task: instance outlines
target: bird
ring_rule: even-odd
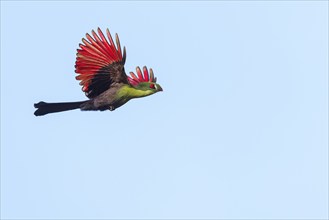
[[[80,43],[76,53],[75,72],[78,75],[74,78],[79,81],[83,91],[88,99],[84,101],[72,102],[47,103],[43,101],[33,104],[36,109],[34,116],[41,116],[52,113],[78,109],[85,111],[103,111],[108,110],[113,111],[125,104],[131,99],[144,97],[163,91],[162,87],[157,83],[157,79],[154,75],[152,68],[148,69],[145,65],[142,69],[138,66],[136,68],[136,74],[130,71],[130,76],[126,74],[124,66],[126,61],[126,50],[125,46],[122,53],[118,34],[115,34],[116,46],[108,28],[106,30],[107,40],[100,28],[98,28],[97,33],[92,29],[91,35],[87,33],[85,38],[82,38],[82,43]]]

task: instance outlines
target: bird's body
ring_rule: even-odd
[[[148,90],[143,90],[137,89],[129,85],[123,84],[118,84],[107,90],[95,98],[87,101],[81,105],[81,109],[84,110],[110,110],[112,111],[128,102],[130,100],[134,98],[138,98],[147,96],[153,94],[152,91]]]
[[[79,109],[87,111],[92,110],[101,110],[99,111],[109,110],[113,111],[126,103],[133,98],[138,98],[148,96],[162,90],[161,86],[157,84],[152,69],[148,70],[144,65],[143,70],[143,74],[139,67],[136,68],[137,76],[130,71],[131,77],[127,76],[124,69],[124,65],[126,57],[125,47],[122,55],[118,36],[116,35],[117,49],[108,30],[107,35],[110,42],[109,44],[100,29],[98,29],[99,36],[93,31],[94,39],[88,34],[86,35],[88,40],[82,40],[85,45],[81,44],[77,54],[76,71],[79,75],[75,78],[81,81],[82,88],[89,100],[78,102],[53,103],[40,102],[34,105],[37,109],[34,114],[38,116],[50,113],[70,110],[75,109]]]

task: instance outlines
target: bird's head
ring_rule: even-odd
[[[156,77],[154,77],[153,70],[150,68],[148,73],[148,70],[145,65],[143,68],[143,75],[141,69],[138,67],[136,67],[137,76],[132,72],[130,72],[130,76],[127,77],[130,84],[136,88],[137,89],[145,91],[150,91],[151,94],[153,94],[160,91],[163,91],[162,87],[158,84],[156,82]]]
[[[155,93],[160,91],[164,91],[163,90],[159,84],[151,82],[142,82],[135,86],[136,89],[147,91],[145,90],[153,90],[154,92]]]

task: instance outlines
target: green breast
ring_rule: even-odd
[[[128,99],[127,101],[133,98],[137,98],[144,97],[150,95],[154,93],[152,90],[140,90],[133,87],[129,85],[124,85],[118,92],[118,97],[122,98],[123,99]]]

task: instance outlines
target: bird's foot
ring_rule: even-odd
[[[115,107],[114,106],[110,106],[109,109],[110,111],[114,111],[115,109]]]

